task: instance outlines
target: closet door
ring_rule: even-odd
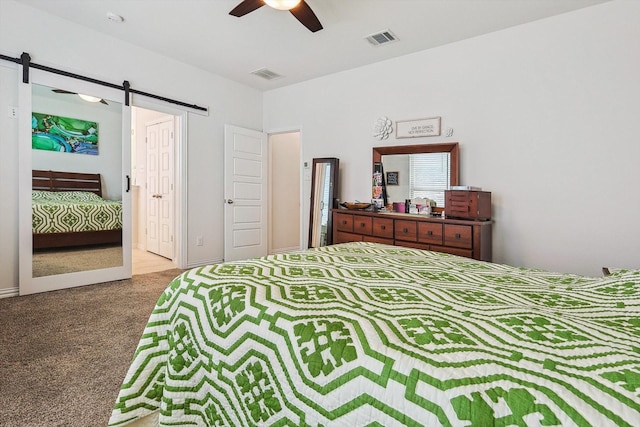
[[[173,245],[174,179],[174,121],[172,117],[157,123],[150,124],[146,126],[147,156],[147,219],[146,228],[147,232],[146,245],[147,250],[172,260],[174,254]]]
[[[19,256],[19,291],[22,295],[122,279],[131,277],[131,202],[128,175],[130,168],[130,108],[124,105],[124,92],[70,78],[31,69],[30,84],[19,82],[20,111],[19,186],[19,225],[20,231]],[[64,172],[100,174],[102,183],[102,197],[121,206],[119,214],[115,213],[114,220],[120,215],[119,242],[102,244],[89,244],[75,229],[68,231],[68,241],[62,248],[55,245],[45,248],[34,247],[34,235],[46,232],[35,227],[40,220],[33,211],[32,170],[47,170]],[[57,207],[52,209],[58,213],[51,221],[57,225],[74,225],[81,219],[75,214]],[[107,222],[100,213],[85,220],[88,227]],[[118,226],[112,226],[110,230],[118,234]],[[80,193],[73,191],[73,198],[80,197]],[[94,98],[83,96],[77,94],[89,94]],[[53,240],[60,242],[57,234]],[[44,194],[34,193],[38,198]]]

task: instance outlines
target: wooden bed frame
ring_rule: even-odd
[[[32,170],[32,189],[48,191],[83,191],[95,193],[102,198],[102,183],[100,174],[36,170]],[[76,232],[52,233],[33,233],[33,249],[41,249],[104,244],[122,244],[122,229],[113,230]]]

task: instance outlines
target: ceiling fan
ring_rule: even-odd
[[[89,95],[81,94],[74,92],[64,90],[60,89],[52,89],[53,92],[63,94],[70,94],[77,95],[84,100],[90,102],[99,102],[103,104],[108,105],[108,104],[104,99],[95,97]]]
[[[265,5],[265,4],[273,8],[280,10],[287,10],[301,23],[312,32],[316,32],[324,28],[323,27],[314,12],[304,0],[244,0],[228,13],[233,16],[241,17]]]

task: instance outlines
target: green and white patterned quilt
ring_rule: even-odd
[[[114,230],[122,228],[122,202],[106,200],[93,193],[76,191],[55,192],[32,190],[32,215],[33,233],[51,233]]]
[[[160,425],[253,426],[597,426],[640,426],[640,271],[623,271],[604,278],[590,278],[498,265],[440,253],[367,243],[349,243],[293,253],[196,268],[177,277],[162,294],[148,322],[112,412],[110,425],[119,426],[158,410]]]

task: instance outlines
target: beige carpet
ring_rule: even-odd
[[[0,425],[7,427],[90,426],[106,426],[121,384],[147,320],[158,298],[169,282],[183,270],[174,269],[161,272],[135,276],[131,279],[19,297],[0,299]]]
[[[33,277],[38,277],[69,273],[73,272],[90,270],[114,267],[123,265],[123,257],[122,246],[100,246],[73,248],[63,248],[39,251],[34,252],[33,257]]]

